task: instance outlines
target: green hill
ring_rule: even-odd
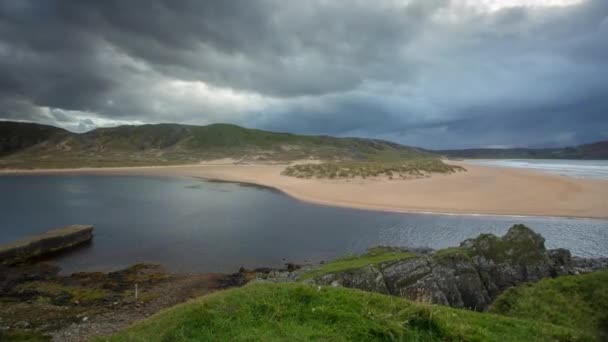
[[[522,319],[432,305],[423,305],[399,298],[344,288],[320,287],[301,284],[284,284],[254,283],[241,288],[223,291],[176,306],[138,323],[111,337],[97,340],[102,341],[287,341],[295,340],[342,341],[589,341],[596,340],[591,331],[537,321],[533,319]]]
[[[72,133],[55,127],[28,123],[0,122],[0,168],[37,168],[60,167],[150,165],[195,163],[204,160],[229,157],[251,160],[290,160],[305,159],[375,161],[384,161],[407,160],[435,156],[426,151],[381,140],[354,138],[339,138],[327,136],[309,136],[250,129],[228,124],[216,124],[205,126],[197,126],[173,124],[164,124],[102,128],[81,134]]]

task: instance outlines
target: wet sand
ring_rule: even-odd
[[[277,189],[300,200],[325,205],[399,212],[417,212],[467,214],[608,218],[608,181],[571,178],[535,171],[474,165],[463,162],[448,162],[452,164],[464,166],[468,171],[451,174],[435,174],[426,178],[402,180],[374,179],[324,180],[295,178],[281,175],[286,164],[240,164],[227,159],[192,165],[110,168],[95,168],[40,170],[3,170],[0,174],[96,174],[168,176],[191,177],[256,184]]]

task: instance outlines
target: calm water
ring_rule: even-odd
[[[58,258],[64,272],[87,270],[112,270],[138,262],[158,262],[180,272],[235,271],[238,267],[279,266],[285,262],[315,262],[329,259],[351,252],[359,252],[376,245],[426,246],[436,248],[458,245],[462,240],[483,233],[503,234],[514,223],[525,223],[545,236],[548,247],[570,248],[574,254],[586,256],[608,256],[608,221],[575,219],[399,214],[325,207],[300,202],[275,191],[229,183],[205,182],[191,179],[117,176],[0,176],[0,243],[6,242],[53,228],[76,223],[96,225],[94,243]]]
[[[518,168],[532,169],[561,175],[571,177],[608,180],[608,160],[561,160],[539,159],[507,159],[503,160],[468,160],[468,162],[483,165]]]

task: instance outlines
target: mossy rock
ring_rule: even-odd
[[[461,248],[466,249],[469,256],[482,256],[487,259],[497,262],[508,262],[522,264],[533,264],[547,260],[544,238],[539,234],[522,224],[517,224],[510,228],[506,235],[501,238],[491,234],[481,234],[476,238],[467,240],[461,243]]]

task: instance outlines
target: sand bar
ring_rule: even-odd
[[[474,165],[463,162],[449,162],[466,167],[468,171],[449,175],[437,174],[427,178],[404,180],[332,180],[300,179],[280,175],[286,166],[278,164],[241,164],[223,160],[192,165],[114,168],[96,168],[41,170],[3,170],[0,174],[98,174],[196,177],[228,181],[251,183],[275,188],[299,200],[325,205],[399,212],[421,212],[470,214],[541,216],[597,218],[608,219],[608,181],[570,178],[537,171]]]

